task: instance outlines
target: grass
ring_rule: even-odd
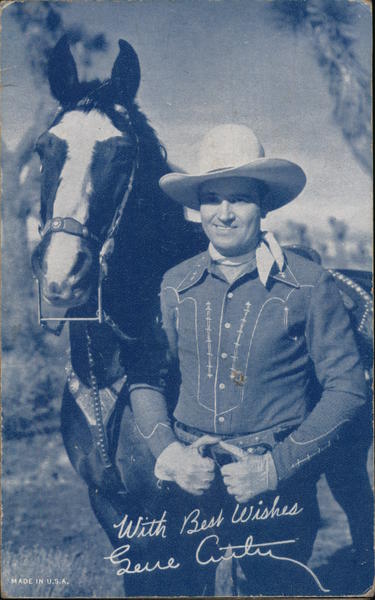
[[[119,597],[123,595],[121,578],[115,579],[114,575],[109,570],[94,568],[92,558],[89,547],[77,549],[71,556],[61,549],[47,549],[39,546],[35,546],[31,548],[21,547],[17,551],[4,549],[2,564],[2,591],[8,597],[42,598],[47,597]],[[23,583],[15,583],[21,578]]]

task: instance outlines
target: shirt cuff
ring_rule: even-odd
[[[146,441],[153,455],[157,459],[162,452],[172,443],[177,441],[177,439],[170,424],[161,422],[158,422],[154,427],[150,434],[146,434],[137,426],[140,434]]]
[[[272,454],[279,482],[282,483],[298,472],[301,468],[306,466],[319,455],[323,454],[328,448],[332,445],[333,441],[337,441],[338,437],[337,435],[333,437],[323,436],[318,445],[313,443],[307,443],[299,446],[293,441],[291,437],[286,438],[283,442],[278,443],[272,450]]]

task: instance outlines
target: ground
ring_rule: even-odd
[[[112,551],[106,537],[96,520],[89,505],[86,486],[73,470],[66,455],[59,431],[55,433],[8,441],[4,443],[3,478],[3,547],[2,592],[9,597],[123,597],[122,579],[116,575],[114,566],[103,558]],[[346,517],[332,497],[324,478],[319,481],[319,499],[322,515],[322,527],[317,538],[310,565],[331,587],[331,594],[338,594],[344,578],[350,577],[350,548],[351,540]],[[224,573],[218,583],[221,594],[230,593],[230,583]],[[372,463],[369,457],[369,468]]]

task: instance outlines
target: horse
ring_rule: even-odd
[[[165,150],[135,101],[140,79],[140,68],[137,53],[125,40],[119,40],[119,53],[113,65],[110,78],[104,81],[79,82],[76,65],[65,35],[51,52],[48,64],[48,78],[52,95],[59,101],[60,107],[48,130],[40,135],[35,145],[41,164],[40,242],[32,256],[33,270],[38,283],[39,322],[51,331],[51,318],[43,315],[43,304],[47,303],[67,312],[54,331],[59,334],[65,321],[69,323],[71,360],[67,367],[67,382],[64,390],[61,413],[61,427],[64,444],[73,466],[87,484],[93,510],[114,545],[117,540],[113,527],[125,514],[149,514],[155,489],[152,474],[152,457],[137,429],[128,402],[127,384],[134,364],[142,360],[142,344],[152,326],[155,303],[163,274],[169,268],[206,248],[207,242],[199,226],[185,219],[183,209],[164,195],[158,186],[159,177],[170,171]],[[118,461],[116,457],[119,437],[126,449]]]
[[[153,473],[154,460],[136,426],[128,401],[128,387],[136,365],[142,364],[142,349],[150,336],[155,318],[158,292],[162,276],[167,269],[206,248],[207,241],[199,226],[186,220],[182,208],[163,194],[158,186],[159,177],[170,171],[165,151],[135,101],[140,81],[140,67],[136,52],[125,40],[119,40],[119,53],[113,65],[110,78],[104,81],[79,82],[76,65],[70,50],[67,38],[63,37],[52,50],[48,65],[48,78],[52,94],[60,104],[58,112],[48,129],[37,140],[36,149],[41,161],[40,243],[32,255],[33,270],[38,283],[39,323],[51,331],[51,320],[60,322],[54,331],[57,335],[65,322],[69,323],[71,355],[61,409],[61,427],[63,439],[71,463],[87,485],[92,508],[114,547],[119,545],[114,525],[126,515],[137,520],[140,514],[152,518],[155,499],[161,492]],[[371,355],[368,339],[371,299],[365,288],[369,283],[369,274],[332,271],[350,311],[363,356]],[[150,589],[142,588],[140,579],[128,577],[124,583],[128,595],[147,595]],[[67,312],[64,317],[45,317],[43,311],[44,301]],[[344,506],[347,494],[340,494],[341,481],[335,482],[331,468],[331,486],[339,502]],[[137,538],[131,542],[137,557],[145,552],[148,538]],[[159,588],[153,579],[152,595],[166,595],[161,581]],[[313,260],[320,260],[310,249],[293,248]],[[172,409],[177,390],[171,387],[169,402]],[[371,492],[364,480],[361,490],[366,489],[366,503]]]

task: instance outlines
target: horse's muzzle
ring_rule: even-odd
[[[87,302],[91,292],[91,281],[92,277],[91,269],[93,261],[92,253],[88,247],[82,246],[76,255],[71,267],[66,275],[54,271],[55,275],[49,275],[47,261],[45,255],[45,249],[42,242],[34,251],[32,257],[32,266],[34,275],[39,281],[43,298],[50,304],[57,306],[68,308],[81,305]]]

